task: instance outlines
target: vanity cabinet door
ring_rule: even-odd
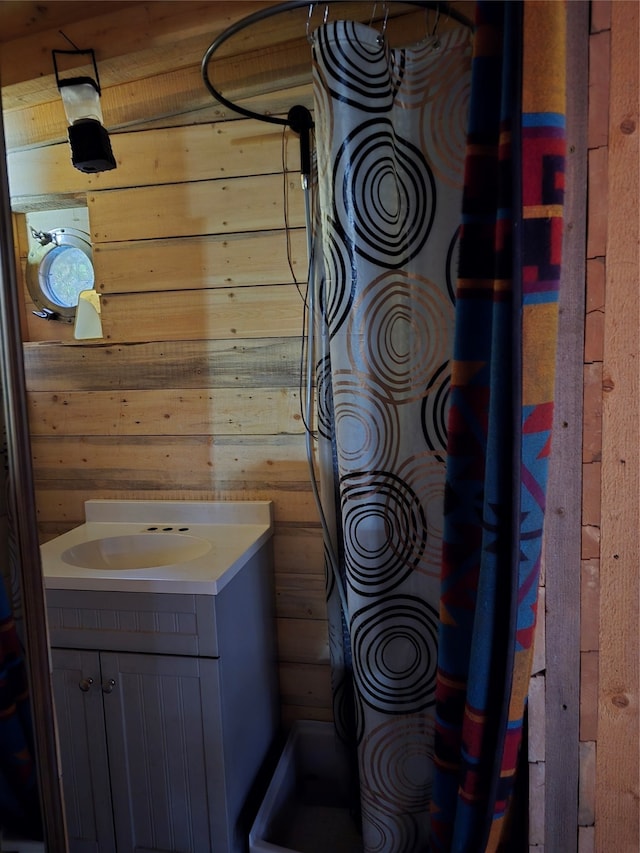
[[[219,819],[221,805],[224,809],[224,790],[219,790],[222,771],[219,718],[216,710],[219,706],[217,660],[168,656],[102,652],[101,663],[104,714],[110,765],[114,817],[118,852],[143,851],[147,853],[216,853],[228,850],[226,822]]]
[[[60,745],[64,801],[70,853],[115,853],[115,843],[111,804],[110,784],[103,716],[103,699],[101,689],[99,653],[95,652],[60,649],[51,649],[53,669],[52,676],[55,709]]]

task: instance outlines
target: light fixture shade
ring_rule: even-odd
[[[95,81],[88,77],[81,77],[59,81],[59,88],[68,122],[70,125],[82,119],[93,119],[102,124],[103,120],[100,102],[100,94]]]

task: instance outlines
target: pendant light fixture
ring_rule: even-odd
[[[71,150],[72,163],[75,168],[86,173],[96,173],[116,168],[116,162],[112,150],[109,135],[104,126],[100,102],[101,90],[94,50],[52,50],[56,82],[61,95],[68,123],[68,133]],[[74,57],[91,57],[94,75],[62,77],[57,63],[59,56]]]

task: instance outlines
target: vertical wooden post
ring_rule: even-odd
[[[545,555],[546,613],[539,613],[540,620],[546,618],[545,786],[544,807],[545,849],[555,852],[575,853],[577,845],[579,755],[580,589],[582,393],[585,289],[585,199],[587,167],[587,59],[589,3],[573,2],[567,4],[567,133],[566,192],[564,214],[563,269],[561,282],[553,440],[545,525]]]
[[[603,433],[600,606],[600,647],[596,809],[596,850],[635,853],[640,849],[639,671],[640,667],[640,538],[639,501],[640,435],[640,310],[639,289],[640,267],[639,242],[640,177],[639,76],[638,46],[640,31],[640,4],[633,2],[611,3],[611,71],[608,166],[609,176],[609,199],[606,265],[606,291],[603,387]]]

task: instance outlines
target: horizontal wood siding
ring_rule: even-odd
[[[183,290],[157,292],[152,296],[136,294],[119,294],[101,298],[103,328],[105,340],[119,342],[126,341],[133,342],[232,338],[296,336],[302,333],[302,312],[303,300],[294,284],[262,287],[203,291],[190,291],[188,284]]]
[[[192,289],[269,284],[279,284],[291,281],[291,266],[296,278],[306,279],[306,238],[304,228],[291,231],[271,231],[255,234],[199,236],[167,241],[163,239],[95,245],[94,250],[94,262],[97,290],[103,294],[174,290],[178,280]],[[290,266],[287,256],[287,245],[291,251]]]
[[[84,501],[94,498],[273,500],[276,529],[274,540],[278,645],[284,722],[300,717],[331,719],[323,550],[317,512],[311,491],[300,402],[300,371],[307,259],[303,193],[297,173],[297,147],[272,128],[248,119],[226,123],[125,132],[113,139],[120,163],[115,171],[87,177],[68,167],[67,145],[13,152],[8,160],[16,209],[40,209],[48,203],[61,207],[87,202],[104,339],[75,342],[71,325],[36,318],[25,287],[24,353],[37,504],[43,542],[84,521]],[[16,218],[22,229],[18,241],[24,275],[28,248],[24,216]]]
[[[9,179],[13,205],[19,205],[24,198],[45,199],[50,196],[84,194],[88,191],[149,186],[250,175],[281,174],[284,147],[286,154],[287,168],[296,172],[299,163],[297,138],[283,137],[282,129],[269,124],[241,120],[237,122],[223,122],[155,129],[151,138],[149,130],[132,130],[112,135],[112,147],[117,160],[117,169],[88,175],[72,167],[67,141],[50,145],[40,149],[36,162],[31,150],[14,150],[9,153],[10,172]]]
[[[149,489],[188,484],[197,489],[226,488],[236,491],[246,488],[270,489],[282,484],[285,488],[304,491],[308,488],[303,440],[296,437],[253,436],[246,438],[207,435],[183,436],[178,431],[172,436],[85,436],[65,435],[50,437],[33,436],[32,451],[38,481],[85,483],[106,488],[125,488],[128,483],[133,488]]]
[[[241,341],[216,340],[155,342],[98,346],[61,347],[56,344],[26,345],[24,351],[27,391],[55,391],[129,389],[153,389],[255,387],[298,387],[301,344],[298,338],[261,338]],[[40,322],[46,330],[52,325]]]
[[[172,390],[129,390],[119,393],[92,391],[58,393],[36,392],[29,395],[29,413],[32,435],[62,435],[93,436],[107,434],[118,436],[145,435],[175,435],[177,423],[182,435],[208,435],[212,434],[261,435],[267,430],[276,434],[301,432],[300,396],[296,390],[281,388],[232,388],[201,390],[184,389]]]
[[[224,234],[260,230],[280,229],[285,226],[284,195],[288,203],[290,226],[302,226],[304,222],[302,189],[295,191],[296,183],[292,178],[284,181],[281,175],[254,175],[247,177],[155,186],[90,193],[88,199],[93,244],[159,238],[175,238],[206,234]],[[255,271],[258,279],[260,270],[258,265]]]

